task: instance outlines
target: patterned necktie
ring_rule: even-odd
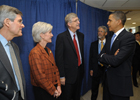
[[[104,44],[103,46],[103,41],[101,41],[101,51],[102,51]]]
[[[24,93],[22,81],[20,72],[19,67],[15,53],[12,46],[10,42],[8,42],[8,45],[9,47],[12,60],[15,72],[18,79],[19,84],[21,92],[21,96],[24,100]]]
[[[78,59],[78,65],[79,67],[81,63],[80,56],[77,44],[75,37],[75,33],[73,36],[74,36],[73,42],[75,47]]]
[[[116,36],[116,34],[114,34],[111,39],[110,51],[112,46],[112,45],[114,41],[114,39]]]

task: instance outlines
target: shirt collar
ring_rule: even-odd
[[[106,37],[103,41],[104,44],[106,41]],[[101,41],[99,38],[99,43],[100,45]]]
[[[116,38],[124,29],[124,27],[122,28],[115,33],[113,34],[116,34]]]
[[[0,33],[0,41],[4,47],[5,46],[6,46],[8,42]]]
[[[136,40],[137,43],[140,43],[138,42],[140,41]]]
[[[73,36],[75,33],[75,38],[77,36],[76,32],[74,33],[69,29],[68,30],[69,32],[72,38],[73,38]]]

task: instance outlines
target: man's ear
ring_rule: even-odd
[[[106,31],[105,35],[106,37],[107,33]]]
[[[10,24],[11,20],[8,18],[7,17],[4,21],[4,24],[2,24],[8,27],[10,26]]]
[[[70,22],[67,23],[68,27],[71,26]]]
[[[118,24],[122,24],[122,22],[119,18],[118,23]]]

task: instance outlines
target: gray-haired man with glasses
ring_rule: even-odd
[[[22,22],[22,12],[17,9],[17,8],[5,5],[1,5],[3,6],[0,6],[0,80],[6,83],[10,91],[15,91],[15,95],[13,100],[26,100],[25,85],[25,80],[23,71],[22,66],[21,59],[20,61],[19,49],[17,45],[13,42],[12,41],[13,38],[16,37],[22,36],[22,28],[24,28],[24,26]],[[0,98],[3,98],[5,95],[5,98],[5,99],[2,100],[8,100],[10,99],[6,99],[6,97],[9,95],[5,94],[0,94]],[[9,92],[4,92],[7,93]]]
[[[62,86],[62,97],[65,97],[61,100],[72,100],[70,99],[76,100],[80,100],[80,96],[81,86],[83,76],[84,66],[84,54],[83,50],[84,46],[84,35],[76,30],[80,29],[80,22],[78,16],[74,13],[68,13],[65,18],[65,22],[68,28],[69,29],[62,33],[60,33],[57,37],[56,44],[56,48],[55,53],[56,63],[58,67],[60,74],[60,79]]]

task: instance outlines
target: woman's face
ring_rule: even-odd
[[[53,33],[52,35],[52,30],[49,31],[43,34],[42,33],[42,37],[41,35],[42,39],[48,43],[51,43],[52,41]]]

